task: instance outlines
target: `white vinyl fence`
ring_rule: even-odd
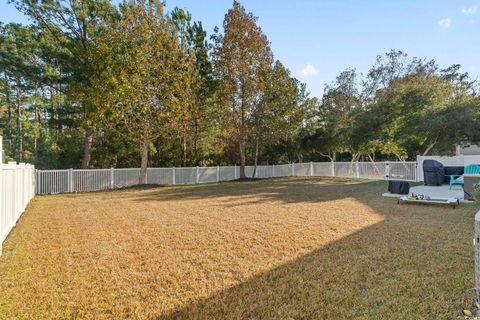
[[[35,196],[35,169],[33,165],[26,164],[22,163],[10,162],[7,164],[2,163],[1,158],[3,153],[2,150],[2,138],[0,135],[0,255],[2,250],[2,244],[24,211],[28,203]]]
[[[460,155],[456,156],[417,156],[418,170],[417,176],[419,181],[423,181],[423,160],[435,160],[441,162],[445,166],[458,166],[463,167],[467,166],[471,164],[480,164],[480,155]]]
[[[259,179],[292,176],[316,176],[384,180],[394,180],[417,181],[417,175],[416,162],[312,162],[308,163],[301,163],[277,165],[263,165],[257,166],[255,177]],[[128,169],[95,169],[37,170],[36,189],[36,194],[50,194],[70,192],[81,192],[123,188],[138,185],[140,169],[136,168]],[[147,184],[169,185],[198,184],[236,180],[240,175],[240,168],[236,166],[216,167],[193,167],[147,168]],[[253,177],[254,166],[246,166],[246,177]]]

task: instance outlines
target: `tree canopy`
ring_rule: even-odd
[[[410,57],[404,51],[393,50],[378,56],[365,75],[350,65],[326,86],[322,97],[311,97],[306,88],[275,55],[258,19],[236,0],[226,14],[222,28],[216,28],[211,35],[187,10],[178,8],[166,13],[163,1],[131,0],[115,4],[108,0],[10,0],[16,7],[30,18],[30,25],[0,24],[0,121],[7,159],[34,163],[39,168],[70,168],[141,167],[140,182],[144,182],[146,166],[240,165],[243,179],[246,164],[279,163],[302,161],[414,160],[417,155],[454,153],[456,146],[463,143],[480,143],[480,100],[477,83],[463,72],[460,65],[440,66],[433,60]]]

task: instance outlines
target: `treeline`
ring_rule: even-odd
[[[223,27],[209,37],[201,22],[194,21],[188,12],[178,8],[166,13],[162,1],[144,0],[126,1],[117,6],[106,0],[13,0],[14,5],[31,19],[31,25],[8,24],[0,26],[0,118],[6,154],[9,159],[34,163],[38,168],[97,167],[180,166],[273,163],[327,160],[413,159],[417,154],[452,153],[457,143],[480,141],[479,111],[480,104],[476,83],[456,65],[443,69],[433,61],[409,57],[401,51],[392,51],[379,57],[367,74],[362,76],[353,69],[345,70],[327,87],[321,99],[310,97],[303,83],[299,82],[281,62],[275,59],[266,36],[258,25],[255,16],[247,12],[236,0],[225,16]]]

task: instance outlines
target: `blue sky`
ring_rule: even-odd
[[[244,0],[240,2],[258,17],[260,25],[270,41],[276,58],[282,61],[291,71],[294,76],[307,84],[308,89],[313,95],[321,96],[324,84],[333,81],[338,73],[349,67],[354,67],[361,72],[366,72],[375,60],[376,55],[395,49],[400,49],[412,56],[434,59],[443,67],[459,62],[474,79],[480,75],[480,0],[387,0],[298,0],[294,1],[256,0]],[[221,26],[226,12],[232,5],[232,0],[167,0],[167,9],[170,10],[176,6],[187,9],[192,13],[194,20],[201,20],[207,30],[211,35],[215,26]],[[5,0],[0,0],[0,20],[4,22],[27,22],[26,18],[20,14]]]

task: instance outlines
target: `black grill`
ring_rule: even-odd
[[[445,170],[443,164],[435,160],[424,160],[423,165],[424,179],[424,183],[425,185],[434,186],[438,186],[442,185],[445,179]]]

